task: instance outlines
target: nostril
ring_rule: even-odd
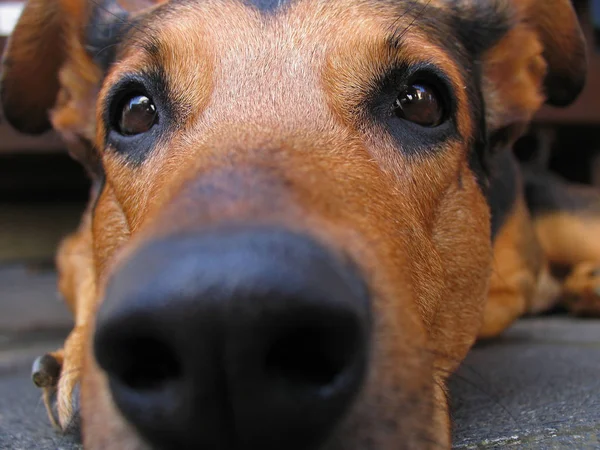
[[[128,388],[138,391],[144,391],[159,390],[170,382],[179,379],[182,375],[182,367],[175,353],[165,344],[154,338],[130,338],[119,343],[113,347],[110,360],[106,362],[104,369],[114,378]]]
[[[356,324],[351,321],[342,322],[338,321],[333,324],[304,324],[296,326],[277,337],[268,351],[266,359],[266,371],[269,376],[296,386],[321,388],[334,384],[347,370],[353,366],[360,352],[360,333]]]
[[[311,238],[279,229],[229,228],[225,225],[219,229],[161,239],[145,244],[120,265],[107,284],[103,301],[98,313],[93,338],[93,355],[106,379],[110,397],[123,421],[152,448],[261,449],[281,449],[292,450],[320,448],[351,407],[361,390],[368,373],[371,342],[371,301],[367,287],[358,269]]]

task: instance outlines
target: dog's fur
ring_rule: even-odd
[[[145,448],[146,444],[113,403],[105,375],[96,363],[91,344],[96,314],[108,281],[143,244],[162,236],[204,229],[233,221],[239,224],[272,224],[313,236],[329,248],[351,256],[372,291],[375,328],[368,377],[352,408],[326,444],[331,449],[425,449],[452,445],[445,384],[478,336],[495,337],[524,312],[541,310],[565,297],[579,311],[596,311],[594,265],[600,258],[600,241],[585,239],[600,225],[596,219],[566,211],[559,199],[569,188],[553,182],[543,208],[537,208],[540,177],[523,177],[510,149],[544,101],[564,106],[578,96],[586,69],[585,45],[569,0],[341,0],[239,1],[233,0],[30,0],[9,42],[4,61],[0,91],[6,119],[22,132],[39,133],[52,127],[62,135],[71,153],[87,168],[94,182],[89,206],[76,233],[66,239],[58,252],[60,289],[75,317],[75,327],[62,349],[45,359],[60,363],[61,376],[37,376],[47,393],[56,390],[58,425],[67,429],[76,412],[72,402],[76,385],[81,384],[82,431],[86,448]],[[387,102],[394,78],[413,68],[434,71],[446,80],[451,105],[448,121],[437,131],[399,124],[377,113],[379,104]],[[159,136],[146,141],[114,142],[106,112],[116,84],[131,74],[144,78],[169,106]],[[564,285],[549,273],[554,262],[572,269]]]

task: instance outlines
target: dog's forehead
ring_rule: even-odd
[[[362,27],[368,22],[372,32],[377,33],[377,23],[389,33],[391,40],[418,32],[428,40],[446,48],[449,53],[461,53],[472,61],[498,41],[511,26],[512,20],[508,1],[496,0],[481,2],[470,0],[213,0],[185,0],[155,1],[158,6],[145,13],[132,15],[127,8],[121,10],[121,0],[106,0],[94,3],[86,33],[86,46],[90,55],[106,71],[124,45],[141,40],[148,42],[145,35],[154,35],[153,41],[157,44],[161,41],[182,37],[184,33],[178,32],[169,35],[161,32],[167,27],[177,30],[180,21],[191,26],[187,30],[201,27],[202,23],[212,22],[213,28],[218,30],[218,39],[224,40],[223,27],[235,27],[248,24],[251,16],[255,27],[266,29],[265,23],[284,22],[284,32],[306,37],[307,32],[324,31],[326,35],[319,38],[324,42],[330,42],[332,37],[341,33],[351,34],[355,28]],[[192,32],[185,36],[186,40],[198,37],[200,33]],[[234,37],[243,37],[243,33],[228,33]],[[295,20],[289,20],[290,16],[295,16]]]
[[[233,56],[232,64],[239,68],[242,62],[250,63],[260,56],[280,61],[291,56],[298,61],[301,54],[307,55],[313,63],[333,48],[339,48],[350,42],[380,42],[391,40],[416,23],[411,17],[417,13],[419,1],[403,2],[387,2],[383,0],[341,0],[334,2],[315,0],[173,0],[145,15],[125,42],[124,48],[132,50],[122,53],[137,58],[140,49],[153,60],[153,52],[163,65],[173,53],[184,54],[183,48],[198,55],[213,56],[221,67],[227,66],[228,56]]]
[[[278,9],[267,14],[250,0],[176,0],[167,3],[149,13],[135,28],[130,40],[125,42],[122,60],[130,61],[132,69],[151,66],[165,67],[169,78],[176,79],[195,77],[197,72],[187,70],[193,62],[201,72],[209,73],[222,84],[223,80],[248,87],[263,81],[272,87],[290,81],[308,83],[338,56],[356,54],[369,64],[361,71],[358,62],[356,69],[373,77],[395,58],[389,55],[398,54],[401,41],[413,40],[405,60],[413,62],[436,62],[446,67],[457,65],[454,56],[442,49],[443,39],[439,29],[451,27],[447,14],[435,9],[432,2],[424,1],[340,0],[333,2],[322,0],[260,0],[260,7],[272,6]],[[434,36],[430,30],[418,29],[417,20],[425,13],[429,9],[430,22],[436,16],[437,27],[433,27],[439,35]],[[426,49],[419,42],[432,42]],[[350,66],[352,61],[346,60],[344,65]]]
[[[232,17],[263,17],[253,22],[260,28],[267,22],[287,21],[288,31],[299,33],[318,29],[328,32],[337,32],[369,20],[378,21],[392,34],[403,36],[417,31],[428,39],[453,51],[462,46],[472,57],[476,57],[497,42],[512,24],[509,3],[501,0],[491,0],[484,2],[469,0],[255,0],[170,0],[148,15],[146,23],[154,25],[149,28],[156,31],[156,24],[170,23],[176,25],[180,19],[189,22],[190,16],[202,19],[216,23],[223,22],[225,26]],[[228,24],[235,27],[235,18]],[[290,16],[296,19],[289,21]]]
[[[282,104],[300,99],[287,97],[301,93],[305,104],[310,98],[309,92],[318,93],[324,79],[330,79],[336,71],[331,67],[344,68],[335,78],[349,76],[352,80],[349,85],[367,88],[370,82],[401,62],[409,64],[432,64],[440,68],[457,88],[464,85],[478,52],[501,35],[505,21],[498,6],[502,1],[492,0],[483,4],[466,0],[234,0],[173,0],[163,4],[140,17],[118,51],[117,65],[105,82],[105,88],[116,83],[123,74],[150,70],[168,80],[174,91],[190,93],[189,86],[201,86],[234,95],[263,99],[269,96],[247,95],[256,92],[277,92]],[[265,15],[266,6],[272,6],[275,10]]]

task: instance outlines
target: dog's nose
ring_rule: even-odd
[[[113,399],[123,415],[154,448],[251,449],[315,449],[334,428],[349,407],[360,388],[367,369],[370,328],[370,305],[366,287],[354,266],[305,236],[282,230],[262,229],[214,231],[200,235],[171,238],[149,244],[134,255],[110,281],[97,320],[94,348],[97,361],[107,375]]]

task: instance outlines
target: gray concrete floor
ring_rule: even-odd
[[[455,422],[455,449],[600,449],[600,321],[588,321],[557,317],[520,320],[501,340],[475,346],[452,382],[453,417]]]
[[[454,425],[455,449],[600,449],[600,321],[579,320],[562,317],[523,319],[500,340],[477,345],[451,382]],[[53,450],[58,449],[71,450],[80,448],[74,437],[57,435],[47,421],[39,392],[28,378],[31,363],[35,357],[60,345],[70,325],[69,315],[55,295],[54,276],[51,272],[31,272],[20,267],[0,268],[0,449]]]

